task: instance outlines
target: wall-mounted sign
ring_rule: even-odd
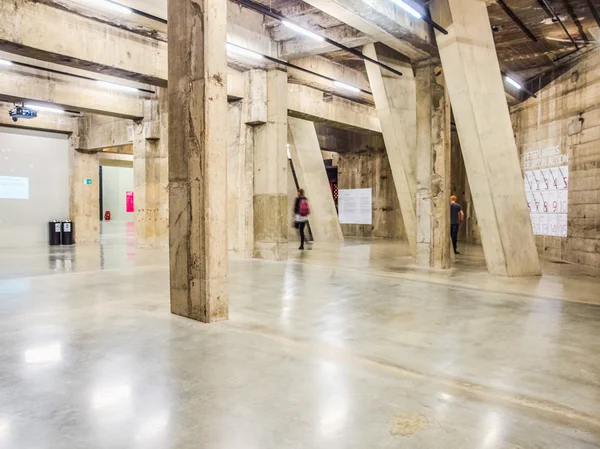
[[[339,218],[341,224],[372,224],[372,188],[366,189],[340,189],[338,193],[339,197],[338,198]]]
[[[86,178],[83,183],[86,185],[91,185],[92,183],[92,179],[90,178]]]
[[[568,199],[568,183],[569,169],[568,165],[550,166],[557,163],[568,163],[567,155],[556,154],[557,148],[552,148],[548,150],[524,153],[524,167],[540,167],[540,168],[524,172],[525,189],[534,235],[542,235],[562,237],[567,237]]]

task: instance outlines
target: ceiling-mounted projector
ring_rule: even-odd
[[[17,122],[19,118],[24,119],[32,119],[37,117],[37,111],[33,110],[34,109],[24,107],[23,104],[15,104],[15,107],[9,111],[9,116],[12,118],[13,122]]]

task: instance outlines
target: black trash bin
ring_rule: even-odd
[[[67,220],[62,222],[62,239],[61,241],[62,245],[73,245],[75,244],[74,235],[74,225],[71,221]]]
[[[49,245],[54,246],[61,245],[62,225],[61,221],[49,221]]]

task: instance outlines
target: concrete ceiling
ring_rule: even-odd
[[[538,40],[533,42],[496,2],[491,2],[488,9],[491,23],[495,30],[494,35],[501,67],[509,74],[520,81],[524,82],[552,69],[556,69],[578,55],[578,53],[564,57],[576,49],[559,23],[553,20],[547,9],[542,6],[543,0],[505,0],[506,4]],[[596,45],[600,31],[586,0],[545,0],[555,11],[575,41],[586,49]],[[320,31],[342,25],[339,21],[311,6],[302,0],[254,0],[291,18],[316,31]],[[336,51],[322,55],[337,62],[358,70],[364,70],[364,63],[358,58],[346,52]],[[273,37],[280,42],[297,38],[295,34],[273,19],[267,18],[265,24],[272,29]],[[416,3],[426,3],[420,0]]]
[[[558,59],[575,50],[575,47],[559,23],[555,22],[543,6],[541,0],[505,0],[506,4],[531,32],[538,41],[532,41],[507,14],[498,4],[494,3],[488,7],[491,25],[497,29],[494,34],[499,59],[505,70],[524,81],[556,67],[569,58]],[[575,41],[582,46],[586,46],[586,38],[589,42],[588,48],[598,43],[593,35],[597,36],[598,25],[593,18],[592,13],[585,0],[547,0],[548,4],[553,8]]]

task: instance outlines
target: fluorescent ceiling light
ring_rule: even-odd
[[[98,80],[99,81],[96,81],[97,85],[110,89],[115,89],[130,92],[136,92],[140,91],[136,88],[128,86],[126,86]]]
[[[0,65],[10,66],[14,64],[10,61],[2,59],[0,59]]]
[[[284,20],[283,19],[282,24],[285,26],[299,33],[311,38],[311,39],[322,42],[325,40],[323,37],[316,34],[310,31],[304,29],[297,25]]]
[[[401,0],[394,0],[397,5],[399,6],[414,17],[418,19],[422,19],[422,14],[420,13],[415,9],[403,1]]]
[[[132,10],[131,9],[116,3],[110,2],[112,1],[100,0],[90,0],[91,2],[107,9],[110,9],[116,12],[118,12],[124,14],[131,14]]]
[[[359,88],[354,87],[338,81],[334,81],[334,83],[333,84],[338,87],[344,89],[351,91],[355,93],[359,93],[361,92]]]
[[[41,106],[33,104],[25,104],[25,107],[36,110],[37,111],[50,112],[54,113],[63,114],[65,113],[65,110],[59,108],[55,108],[43,106]]]
[[[505,80],[510,84],[516,88],[520,90],[521,88],[522,90],[522,86],[510,77],[509,76],[505,76]]]
[[[252,51],[238,46],[234,44],[228,43],[226,45],[227,53],[231,56],[245,57],[256,60],[262,60],[264,59],[262,55],[258,53]]]

